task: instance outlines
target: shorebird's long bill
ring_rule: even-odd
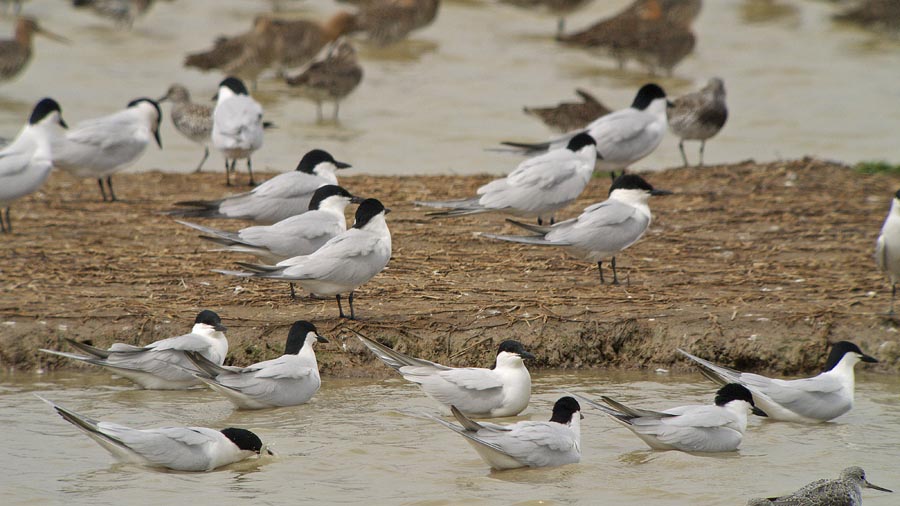
[[[72,43],[69,39],[48,31],[42,28],[38,27],[35,31],[45,37],[58,42],[66,44],[70,44]]]
[[[867,488],[869,488],[877,490],[891,493],[893,492],[892,490],[877,486],[867,481],[863,482]]]

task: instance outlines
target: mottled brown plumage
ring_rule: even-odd
[[[267,16],[259,16],[254,19],[254,26],[250,31],[231,37],[220,37],[215,41],[212,49],[206,51],[190,54],[186,57],[184,65],[202,70],[210,70],[217,69],[228,75],[234,76],[246,81],[250,81],[255,89],[257,77],[271,65],[275,58],[276,32],[274,20]]]
[[[896,0],[862,0],[856,5],[843,12],[834,16],[836,20],[852,22],[866,27],[879,29],[892,30],[900,30],[900,1]]]
[[[690,27],[691,22],[696,18],[702,6],[702,0],[636,0],[629,7],[612,17],[603,20],[579,32],[559,37],[560,41],[567,44],[604,52],[617,60],[620,67],[624,67],[626,61],[630,59],[645,64],[650,72],[655,74],[660,68],[671,76],[673,67],[694,50],[696,39]]]
[[[41,28],[33,18],[23,17],[17,20],[13,39],[0,40],[0,80],[8,80],[14,78],[23,71],[30,61],[32,54],[32,40],[33,34],[41,34],[49,38],[62,42],[67,42],[66,40]]]
[[[575,93],[582,98],[583,102],[562,102],[556,106],[546,107],[523,107],[525,113],[536,117],[549,127],[563,133],[581,129],[594,120],[612,111],[604,105],[588,92],[581,89],[576,89]]]
[[[360,5],[360,10],[357,16],[357,25],[359,29],[367,34],[368,39],[378,45],[384,46],[389,45],[405,38],[409,33],[432,23],[436,17],[441,0],[371,0]]]
[[[326,101],[334,101],[333,121],[337,121],[340,100],[346,97],[358,86],[362,79],[363,71],[357,61],[355,49],[346,40],[341,39],[330,50],[324,59],[313,63],[302,73],[286,80],[289,85],[299,88],[303,95],[316,103],[318,121],[322,121],[322,103]]]
[[[593,0],[501,0],[501,2],[513,5],[522,8],[542,8],[559,17],[558,18],[556,36],[561,37],[565,28],[565,17],[575,11],[592,1]]]
[[[340,36],[351,33],[356,29],[356,16],[346,11],[340,11],[323,23],[310,20],[275,20],[273,28],[275,32],[274,59],[279,68],[279,72],[304,65],[310,61],[328,44],[337,40]]]

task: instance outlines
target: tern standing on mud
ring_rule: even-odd
[[[172,216],[244,219],[266,224],[273,224],[292,216],[303,214],[309,210],[311,200],[319,187],[326,185],[337,185],[336,169],[350,168],[349,164],[335,160],[329,153],[323,150],[315,149],[305,153],[295,170],[277,175],[248,192],[212,201],[179,201],[175,205],[192,207],[195,209],[178,209],[167,212]]]
[[[356,218],[352,228],[332,239],[312,254],[288,259],[274,266],[267,266],[238,263],[252,272],[214,270],[223,274],[245,277],[268,278],[296,282],[308,292],[322,296],[335,296],[341,318],[347,318],[341,306],[341,294],[347,294],[350,310],[349,320],[355,319],[353,302],[355,290],[381,272],[390,260],[392,249],[392,239],[384,217],[389,211],[376,199],[365,199],[356,211]]]
[[[711,78],[705,87],[698,91],[684,95],[674,100],[668,108],[667,114],[669,126],[673,133],[680,138],[679,147],[685,167],[689,165],[684,149],[684,140],[697,140],[701,141],[699,153],[699,166],[703,166],[703,158],[706,140],[716,135],[723,127],[727,121],[728,113],[726,102],[726,94],[723,80],[719,78]]]
[[[876,243],[875,259],[879,268],[888,275],[892,289],[889,315],[894,316],[894,305],[896,293],[896,286],[900,279],[900,189],[894,195],[890,208]]]
[[[261,105],[250,96],[243,82],[234,77],[228,77],[221,82],[216,97],[217,101],[213,114],[212,140],[214,147],[222,152],[225,158],[226,184],[231,185],[231,173],[235,171],[237,159],[246,159],[250,186],[256,185],[253,178],[251,155],[263,145],[263,111]]]
[[[52,170],[52,144],[55,139],[63,136],[66,125],[61,116],[61,108],[54,99],[44,98],[36,104],[28,121],[14,141],[0,152],[0,232],[12,232],[10,213],[10,205],[17,200],[36,191],[41,187]]]
[[[503,142],[504,145],[509,146],[515,151],[528,154],[564,147],[571,138],[580,133],[586,133],[595,139],[598,156],[597,170],[609,172],[622,171],[630,165],[652,153],[659,145],[667,129],[666,112],[668,103],[664,90],[656,84],[651,83],[642,86],[636,95],[631,106],[600,117],[582,129],[571,132],[551,141],[540,143]]]
[[[153,141],[162,149],[159,131],[162,114],[158,102],[148,98],[139,98],[130,102],[126,109],[109,115],[80,122],[52,147],[54,166],[82,178],[97,178],[103,201],[117,201],[112,184],[111,175],[133,164],[144,152],[147,146]],[[104,188],[104,178],[109,195]]]
[[[608,200],[586,207],[580,216],[546,227],[530,225],[507,219],[510,223],[535,233],[529,236],[519,236],[488,234],[481,234],[489,238],[532,245],[561,247],[574,256],[597,263],[601,284],[605,282],[602,269],[602,261],[610,256],[613,275],[613,284],[618,284],[615,255],[636,242],[645,233],[651,222],[651,213],[647,203],[650,196],[671,194],[668,190],[656,190],[639,175],[625,174],[616,179],[611,186]]]
[[[166,94],[157,101],[161,102],[168,101],[172,103],[170,115],[174,126],[179,132],[192,141],[204,147],[204,155],[194,172],[200,172],[209,154],[209,146],[213,124],[212,114],[213,109],[209,106],[192,102],[189,91],[181,84],[172,84]]]

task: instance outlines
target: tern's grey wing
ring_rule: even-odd
[[[507,431],[497,431],[489,429],[479,430],[476,434],[476,438],[500,448],[502,452],[531,467],[538,467],[562,465],[580,461],[580,452],[577,438],[572,430],[564,425],[553,422],[521,422],[514,425]]]
[[[132,116],[119,113],[83,122],[67,132],[65,137],[54,143],[53,148],[54,165],[68,169],[88,168],[101,171],[115,169],[134,160],[143,152],[150,140],[150,133],[146,124],[137,120]]]
[[[666,128],[664,123],[657,122],[655,116],[645,112],[627,108],[599,118],[590,124],[586,129],[591,136],[595,139],[598,153],[608,162],[629,161],[640,159],[652,152],[660,143]]]
[[[352,229],[332,239],[314,253],[305,257],[301,263],[286,268],[283,272],[285,279],[314,279],[349,285],[356,285],[364,283],[380,272],[387,264],[390,258],[391,249],[389,244],[376,234],[358,229]]]
[[[28,170],[31,164],[34,151],[33,149],[18,149],[14,148],[0,152],[0,183],[12,182],[14,177]],[[49,159],[45,163],[49,166]],[[3,183],[3,187],[8,186]]]
[[[479,189],[481,206],[496,209],[510,208],[540,212],[545,209],[566,205],[580,195],[590,178],[578,174],[581,163],[569,150],[554,150],[544,155],[526,161],[507,177],[488,184]]]
[[[479,415],[489,414],[502,404],[504,397],[503,384],[501,379],[489,369],[465,368],[449,368],[441,370],[431,366],[426,367],[404,366],[398,370],[408,381],[418,383],[427,394],[441,404],[455,406],[464,413]]]
[[[811,378],[792,380],[771,379],[753,374],[743,373],[740,382],[744,384],[753,392],[758,392],[763,394],[790,411],[805,417],[817,420],[828,420],[844,414],[851,406],[845,390],[845,385],[839,378],[828,375],[821,375]]]
[[[575,221],[563,222],[552,227],[546,237],[548,241],[573,244],[582,249],[593,251],[613,253],[620,251],[634,243],[643,235],[650,223],[649,217],[641,213],[634,207],[614,199],[610,199],[599,204],[587,208]]]
[[[101,432],[120,441],[130,449],[144,458],[152,464],[159,466],[182,470],[204,470],[208,468],[210,463],[209,448],[219,440],[220,433],[211,429],[196,427],[172,427],[144,430],[133,429],[114,424],[100,422],[100,428]]]
[[[244,228],[239,233],[240,240],[246,244],[266,248],[277,256],[285,258],[301,255],[307,255],[312,253],[328,241],[346,230],[346,224],[336,219],[331,213],[315,210],[299,215],[289,217],[271,226],[257,226]]]

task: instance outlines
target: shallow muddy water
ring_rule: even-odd
[[[322,146],[361,171],[379,174],[509,172],[519,158],[483,150],[504,139],[540,140],[552,135],[541,123],[521,113],[522,105],[545,105],[572,99],[574,87],[584,87],[614,109],[628,105],[639,85],[651,79],[634,65],[620,72],[612,61],[554,43],[555,18],[547,14],[482,0],[445,1],[435,24],[414,34],[411,40],[384,51],[363,47],[361,54],[365,77],[361,87],[342,105],[341,125],[315,125],[313,105],[296,97],[270,74],[262,79],[256,94],[279,129],[268,131],[263,149],[254,156],[256,169],[289,170],[306,150]],[[727,127],[707,148],[708,163],[756,159],[761,161],[810,155],[850,162],[875,159],[900,160],[896,133],[900,128],[897,82],[900,77],[900,41],[830,21],[836,9],[830,2],[807,0],[708,0],[694,27],[699,39],[695,53],[677,67],[673,78],[656,78],[673,96],[692,91],[714,74],[725,78],[731,114]],[[217,35],[237,33],[248,28],[253,15],[272,9],[272,2],[256,0],[201,0],[158,2],[130,31],[117,29],[109,22],[56,1],[28,1],[24,11],[37,17],[44,26],[73,40],[68,46],[37,37],[34,60],[23,76],[0,87],[0,136],[14,136],[36,99],[49,94],[60,101],[69,124],[119,109],[136,96],[160,97],[172,81],[185,83],[198,101],[211,98],[222,75],[182,68],[184,54],[206,48]],[[199,160],[202,150],[177,134],[166,116],[162,134],[165,151],[152,146],[133,170],[190,171]],[[597,1],[568,19],[570,29],[582,28],[621,8],[628,0]],[[322,20],[341,6],[328,0],[278,1],[279,8]],[[656,152],[638,165],[653,170],[681,164],[674,139],[670,135]],[[221,158],[213,153],[206,167],[221,171]],[[2,21],[2,33],[11,31],[11,21]],[[696,145],[690,145],[690,157],[696,160]]]
[[[900,380],[869,375],[857,375],[856,408],[833,423],[813,426],[767,422],[754,417],[740,452],[713,456],[650,451],[640,440],[598,412],[585,408],[582,428],[583,462],[554,469],[517,470],[492,474],[463,439],[434,422],[412,415],[439,411],[417,388],[398,380],[323,380],[323,387],[310,404],[282,409],[239,413],[214,392],[200,389],[184,392],[140,391],[108,374],[87,372],[5,374],[0,385],[0,423],[4,425],[5,457],[0,464],[0,484],[6,505],[45,504],[235,504],[245,499],[257,504],[390,504],[421,505],[479,504],[742,505],[752,496],[789,492],[816,478],[836,476],[845,465],[862,465],[872,482],[891,489],[900,488],[896,467],[900,434]],[[251,429],[279,453],[278,457],[246,462],[214,472],[197,474],[161,472],[115,462],[105,451],[58,416],[31,393],[39,394],[88,416],[141,427],[172,425],[238,426]],[[560,390],[570,390],[590,396],[608,395],[651,408],[712,401],[714,387],[699,377],[593,371],[580,373],[550,372],[534,374],[534,393],[525,417],[545,419]],[[897,495],[865,490],[866,506],[896,504]]]

